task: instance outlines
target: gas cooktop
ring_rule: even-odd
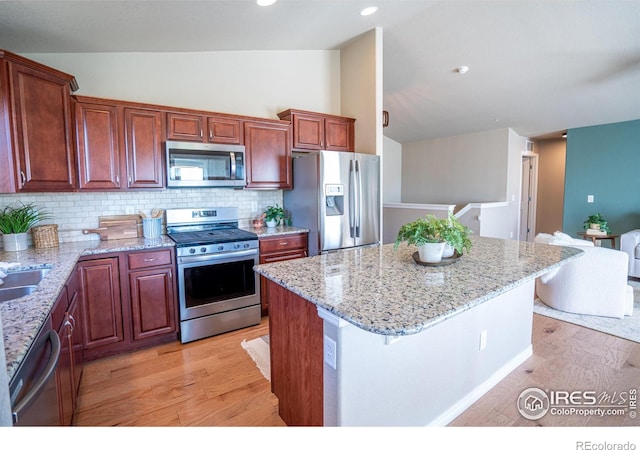
[[[189,231],[173,233],[168,235],[176,243],[178,247],[213,244],[241,241],[256,240],[257,236],[256,234],[236,228],[224,228],[219,229],[200,231]]]

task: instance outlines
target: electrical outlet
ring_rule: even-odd
[[[488,331],[484,330],[480,333],[480,337],[479,350],[483,350],[486,348],[487,344],[487,332]]]
[[[330,338],[324,335],[324,361],[330,366],[334,369],[336,369],[336,342]]]

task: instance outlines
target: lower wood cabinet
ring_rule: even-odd
[[[63,288],[52,310],[52,323],[60,338],[61,348],[56,374],[60,420],[60,425],[71,425],[74,413],[77,406],[77,396],[83,365],[83,357],[82,338],[83,332],[81,310],[81,294],[79,287],[77,272],[74,271]]]
[[[308,238],[307,233],[291,234],[260,238],[259,243],[260,254],[259,259],[260,264],[269,263],[305,257],[308,256]],[[261,276],[261,308],[262,316],[268,315],[269,305],[269,296],[266,287],[266,279]]]
[[[89,360],[163,342],[177,340],[177,301],[175,289],[175,264],[173,247],[160,249],[121,253],[95,259],[84,258],[79,263],[82,285],[85,330],[84,343],[85,358]]]

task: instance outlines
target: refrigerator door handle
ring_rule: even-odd
[[[355,159],[356,185],[356,189],[355,216],[355,237],[360,238],[361,221],[362,205],[362,181],[359,161]]]
[[[349,208],[348,206],[349,214],[349,221],[350,237],[355,239],[356,210],[355,208],[356,196],[356,179],[355,164],[355,160],[350,160],[349,165]]]

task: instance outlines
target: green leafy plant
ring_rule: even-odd
[[[274,206],[268,206],[265,211],[264,216],[265,220],[268,221],[275,220],[277,223],[285,219],[285,213],[283,208],[277,204]]]
[[[607,222],[604,217],[601,213],[596,213],[589,216],[584,222],[584,229],[586,230],[591,227],[591,224],[595,224],[599,225],[599,230],[603,230],[607,233],[610,233],[610,229]]]
[[[462,254],[463,250],[470,251],[472,244],[470,237],[470,234],[472,234],[472,230],[460,223],[458,219],[450,212],[447,219],[441,219],[440,224],[441,227],[440,234],[444,241],[448,243],[452,247],[460,254]]]
[[[441,234],[442,225],[440,219],[431,214],[429,214],[424,217],[419,218],[412,222],[402,225],[398,232],[394,246],[396,249],[402,242],[406,242],[409,245],[419,246],[428,243],[436,243],[443,242],[443,238]]]
[[[15,234],[28,232],[30,228],[45,219],[49,217],[47,213],[33,204],[27,204],[21,203],[17,206],[6,205],[0,212],[0,232],[3,234]]]

